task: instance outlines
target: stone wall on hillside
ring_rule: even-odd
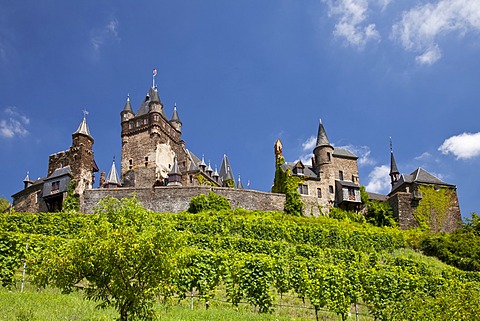
[[[243,208],[249,210],[276,211],[283,211],[285,199],[285,195],[251,190],[216,187],[201,186],[187,187],[167,187],[143,188],[94,189],[86,190],[80,200],[82,213],[93,213],[93,207],[102,199],[108,196],[120,199],[135,195],[142,205],[148,209],[157,212],[170,212],[175,213],[187,210],[192,197],[202,194],[206,195],[211,191],[226,198],[230,201],[232,208]]]

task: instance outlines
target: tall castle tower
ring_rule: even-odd
[[[317,136],[316,146],[313,151],[314,156],[312,159],[312,163],[313,171],[315,172],[322,183],[322,195],[326,195],[329,200],[333,201],[335,197],[332,192],[331,187],[335,187],[335,166],[333,160],[334,147],[330,143],[323,125],[322,121],[320,120]]]
[[[121,113],[122,156],[121,161],[121,178],[125,187],[147,187],[168,185],[168,176],[174,165],[176,156],[179,173],[186,173],[191,162],[186,151],[181,135],[182,124],[175,105],[171,120],[167,118],[155,84],[155,72],[154,74],[153,83],[136,113],[133,112],[129,96]],[[181,181],[186,183],[187,178],[183,177]]]

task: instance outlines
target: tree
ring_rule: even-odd
[[[370,200],[364,186],[361,186],[360,189],[362,202],[366,208],[365,218],[367,222],[373,225],[382,227],[383,226],[389,226],[393,227],[398,225],[393,216],[393,210],[388,202],[382,202],[375,200]]]
[[[75,194],[76,182],[73,178],[70,182],[69,187],[67,191],[67,196],[63,204],[63,211],[65,212],[69,212],[73,211],[74,212],[78,212],[80,209],[79,202],[79,198],[78,194]]]
[[[298,191],[298,187],[302,180],[301,178],[292,175],[290,169],[283,170],[282,166],[285,162],[283,156],[276,158],[276,169],[275,173],[274,184],[272,187],[272,192],[285,194],[285,202],[284,209],[285,213],[292,215],[301,216],[303,211],[304,205],[301,199],[300,193]]]
[[[10,208],[10,204],[8,200],[4,198],[0,198],[0,213],[4,213],[5,212]]]
[[[133,319],[150,320],[155,318],[152,306],[155,298],[169,285],[168,281],[175,268],[175,256],[181,244],[177,234],[165,222],[155,223],[150,215],[135,198],[118,200],[113,198],[105,198],[94,211],[98,216],[80,233],[77,239],[69,240],[59,247],[50,249],[38,258],[38,266],[34,274],[36,283],[42,286],[51,284],[67,292],[80,284],[84,285],[85,294],[88,299],[100,301],[100,307],[113,306],[119,312],[121,321]]]
[[[231,208],[230,202],[225,197],[216,194],[210,191],[208,196],[201,194],[197,196],[192,197],[189,204],[188,212],[193,213],[198,213],[204,211],[211,210],[215,211],[226,210],[230,210]]]

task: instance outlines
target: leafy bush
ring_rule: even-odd
[[[189,206],[188,212],[193,213],[198,213],[204,211],[210,210],[214,211],[227,210],[231,209],[230,201],[224,197],[216,194],[212,192],[209,192],[208,196],[201,194],[197,196],[191,198]]]

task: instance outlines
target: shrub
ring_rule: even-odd
[[[227,210],[231,209],[230,201],[224,197],[219,195],[212,192],[209,192],[208,196],[201,194],[197,196],[192,197],[190,201],[189,206],[188,212],[193,213],[198,213],[204,211],[211,210],[216,211],[223,210]]]

